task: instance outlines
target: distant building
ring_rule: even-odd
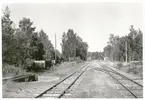
[[[109,61],[109,57],[104,57],[104,61]]]
[[[89,61],[93,59],[91,57],[87,57],[88,62]]]

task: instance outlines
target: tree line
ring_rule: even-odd
[[[74,61],[76,58],[79,58],[83,60],[87,60],[87,54],[88,48],[88,44],[82,40],[83,39],[76,34],[78,33],[76,33],[71,29],[70,29],[65,33],[64,31],[62,38],[62,45],[61,43],[62,49],[62,53],[65,60],[69,60],[73,58]]]
[[[88,46],[86,42],[82,42],[84,41],[75,33],[74,35],[74,31],[71,29],[70,28],[66,34],[65,31],[62,37],[62,45],[61,43],[62,49],[62,54],[57,50],[55,50],[51,42],[48,37],[47,32],[46,34],[42,28],[39,32],[37,32],[35,31],[36,27],[33,26],[33,22],[29,19],[31,18],[24,18],[21,20],[19,22],[18,28],[16,28],[14,23],[10,18],[10,14],[11,12],[9,8],[7,6],[6,8],[3,12],[3,15],[1,19],[2,21],[2,59],[3,63],[12,64],[16,66],[20,66],[24,67],[28,65],[29,66],[31,65],[34,60],[41,60],[50,61],[55,59],[55,52],[56,54],[56,62],[60,62],[60,60],[67,60],[71,57],[79,57],[83,60],[86,60],[87,50]]]
[[[142,61],[143,59],[143,50],[142,52],[143,48],[143,43],[142,36],[143,34],[141,30],[140,29],[136,30],[133,25],[131,25],[129,31],[131,31],[127,34],[129,35],[118,37],[120,36],[115,36],[114,34],[110,34],[109,37],[109,41],[107,42],[107,46],[104,47],[103,52],[93,52],[88,54],[93,58],[91,59],[101,59],[99,58],[103,59],[104,57],[108,57],[110,60],[115,61],[122,61],[120,62],[129,61],[127,62],[132,61]]]
[[[7,6],[6,9],[3,11],[4,15],[3,14],[1,21],[2,19],[2,59],[3,63],[13,64],[16,66],[20,66],[25,65],[26,61],[35,60],[50,60],[54,59],[54,48],[50,40],[49,39],[47,34],[42,30],[39,32],[37,32],[35,31],[36,27],[33,27],[33,22],[28,18],[23,18],[23,19],[19,21],[19,25],[18,28],[16,28],[14,27],[14,23],[10,18],[10,14],[11,12],[9,8]]]
[[[88,53],[87,57],[91,57],[92,60],[96,60],[95,59],[99,60],[103,60],[104,58],[104,54],[105,53],[101,52],[95,51],[97,52],[88,52]]]

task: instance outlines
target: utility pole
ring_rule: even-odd
[[[126,46],[126,64],[127,62],[127,40],[125,44]]]
[[[56,33],[55,36],[55,65],[56,63],[56,46],[57,48],[56,44],[57,45],[56,41],[57,43],[56,38]]]

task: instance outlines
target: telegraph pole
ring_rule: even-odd
[[[57,43],[56,38],[56,33],[55,36],[55,65],[56,63],[56,46],[57,48],[56,44],[57,45],[56,41]]]
[[[127,40],[125,44],[126,46],[126,64],[127,62]]]

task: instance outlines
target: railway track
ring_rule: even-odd
[[[130,94],[129,97],[130,98],[143,98],[143,85],[135,81],[134,80],[127,77],[123,75],[109,67],[108,67],[105,65],[99,65],[103,68],[96,68],[96,70],[102,71],[109,75],[113,78],[114,81],[115,79],[118,89],[118,91],[122,92],[126,91]],[[139,79],[134,79],[137,80],[141,80]]]
[[[63,98],[71,96],[75,89],[79,86],[81,82],[81,78],[80,78],[90,65],[91,64],[88,64],[82,67],[78,70],[74,72],[68,76],[52,86],[52,87],[49,88],[34,98],[44,98],[48,97],[55,98],[60,98],[65,97]]]

